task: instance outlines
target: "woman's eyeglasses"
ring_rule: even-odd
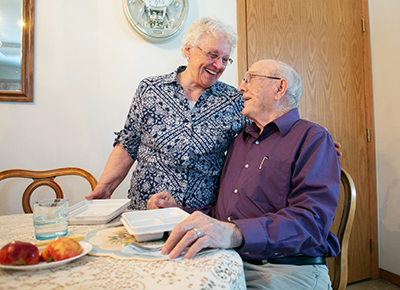
[[[219,54],[215,52],[210,51],[206,51],[202,49],[198,46],[196,46],[200,51],[212,61],[215,62],[220,58],[221,58],[222,62],[223,65],[225,66],[233,63],[233,59],[232,59],[228,56],[219,56]]]

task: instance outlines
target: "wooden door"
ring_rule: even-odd
[[[299,108],[301,117],[317,123],[327,128],[335,140],[341,143],[343,155],[340,159],[341,164],[351,175],[355,182],[357,193],[357,207],[355,221],[351,236],[349,252],[349,282],[378,277],[377,232],[375,169],[374,145],[374,141],[367,137],[367,129],[372,130],[373,119],[371,86],[369,80],[371,73],[367,71],[368,76],[363,74],[370,63],[370,53],[364,60],[364,49],[369,47],[369,43],[365,44],[365,35],[370,33],[363,32],[362,18],[367,0],[238,0],[239,64],[239,78],[242,77],[251,64],[261,59],[275,59],[288,63],[297,69],[303,78],[304,91]],[[374,241],[375,246],[371,247]]]

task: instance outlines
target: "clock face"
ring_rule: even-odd
[[[174,0],[143,0],[144,3],[150,7],[155,8],[163,8],[171,3]]]
[[[123,0],[123,4],[126,17],[133,28],[142,36],[148,39],[158,41],[171,38],[179,32],[187,16],[187,0]]]

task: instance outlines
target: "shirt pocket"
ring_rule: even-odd
[[[263,208],[267,211],[277,211],[286,205],[286,200],[290,187],[290,163],[279,160],[274,160],[273,158],[269,158],[262,161],[260,161],[261,169],[258,167],[250,174],[244,183],[242,189],[246,196],[251,200],[257,202],[258,206]]]

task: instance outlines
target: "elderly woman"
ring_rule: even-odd
[[[124,127],[115,139],[114,148],[108,160],[97,186],[87,199],[110,198],[113,192],[125,177],[136,159],[138,163],[133,173],[129,195],[132,209],[147,209],[146,202],[153,194],[164,191],[169,193],[183,206],[196,209],[215,202],[218,185],[227,147],[236,134],[249,124],[249,120],[242,116],[243,99],[237,89],[217,80],[232,61],[230,55],[237,42],[237,36],[233,29],[218,20],[209,18],[200,18],[186,32],[181,50],[188,62],[187,66],[178,67],[176,71],[165,75],[147,78],[141,81],[135,95]]]

